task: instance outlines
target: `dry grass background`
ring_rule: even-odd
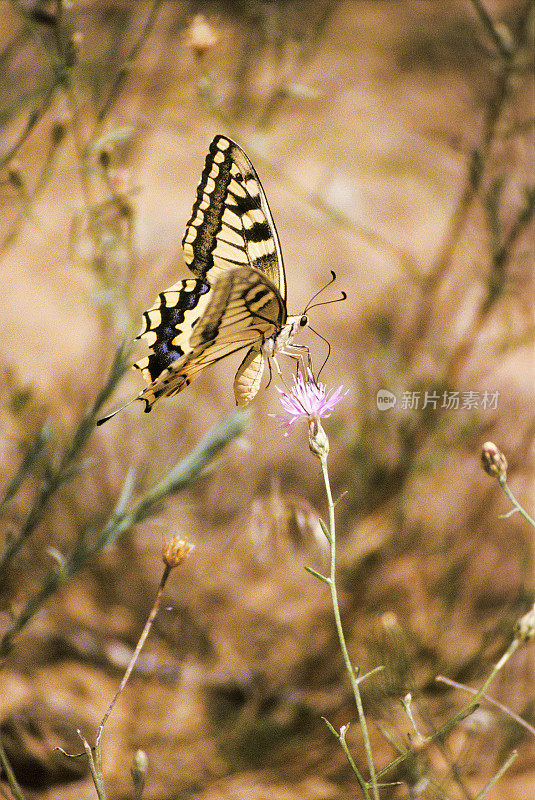
[[[364,669],[387,667],[362,686],[377,763],[386,764],[411,731],[399,699],[411,691],[426,730],[452,717],[467,697],[434,682],[437,673],[476,687],[509,642],[513,623],[533,601],[532,531],[517,517],[499,518],[510,506],[479,465],[479,446],[490,437],[507,453],[511,487],[533,509],[534,397],[532,204],[524,193],[533,183],[532,21],[521,30],[530,3],[499,0],[485,5],[506,39],[525,41],[523,59],[505,79],[498,48],[470,2],[162,2],[151,20],[152,3],[77,1],[63,11],[62,30],[72,58],[68,81],[43,102],[52,74],[47,52],[55,47],[55,3],[1,3],[2,150],[14,157],[4,161],[1,186],[2,374],[0,473],[7,486],[38,427],[47,420],[53,437],[5,513],[5,532],[19,528],[58,452],[105,381],[120,338],[129,338],[157,293],[186,275],[179,246],[209,142],[216,132],[228,132],[244,146],[263,180],[285,253],[291,312],[300,311],[334,269],[349,301],[313,311],[313,324],[332,344],[322,380],[351,390],[328,425],[334,493],[348,492],[338,506],[342,615],[352,657]],[[150,758],[145,798],[332,800],[355,796],[356,785],[342,753],[319,718],[324,714],[337,726],[355,717],[334,634],[327,592],[304,571],[304,564],[322,565],[314,534],[325,508],[319,473],[300,432],[285,440],[273,431],[278,397],[272,386],[257,397],[246,432],[220,453],[209,473],[114,543],[59,589],[16,639],[2,666],[1,732],[28,797],[63,799],[95,796],[84,762],[66,762],[52,747],[78,748],[76,727],[91,737],[115,689],[150,608],[160,575],[161,542],[177,532],[196,544],[194,556],[171,577],[162,609],[137,668],[104,730],[104,766],[110,798],[132,797],[129,770],[133,752],[141,747]],[[37,590],[53,563],[53,549],[67,555],[79,537],[96,533],[109,517],[131,466],[139,496],[193,447],[212,424],[233,410],[231,358],[146,416],[134,405],[90,437],[82,470],[55,494],[41,523],[11,565],[2,589],[3,628]],[[486,704],[442,744],[407,760],[383,798],[473,798],[515,746],[520,756],[488,797],[526,800],[534,793],[533,739],[507,716]],[[377,412],[377,389],[395,391],[499,391],[497,410]],[[533,649],[524,648],[493,685],[492,695],[533,724],[535,716]],[[139,390],[139,375],[126,375],[110,404]],[[192,20],[203,12],[215,40],[203,42]],[[499,252],[524,208],[531,209],[503,255]],[[356,724],[348,738],[359,763],[365,764]],[[138,41],[141,45],[115,92],[113,84]],[[81,171],[76,139],[87,151],[88,171]],[[317,364],[319,343],[310,336]]]

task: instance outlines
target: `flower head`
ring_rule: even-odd
[[[329,417],[334,407],[347,393],[341,385],[337,390],[326,392],[324,384],[315,382],[311,372],[308,370],[307,381],[300,372],[294,378],[294,384],[287,393],[279,389],[281,403],[286,414],[275,416],[279,422],[279,429],[284,429],[284,436],[288,436],[292,427],[298,419],[303,418],[307,419],[310,430],[321,428],[320,420]]]
[[[190,552],[194,549],[194,545],[189,543],[175,535],[174,535],[169,543],[165,545],[162,555],[163,560],[167,567],[172,569],[185,561]]]

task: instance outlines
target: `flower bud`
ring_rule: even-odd
[[[529,612],[528,612],[517,621],[515,628],[515,635],[517,639],[523,642],[528,642],[535,638],[535,604]]]
[[[321,425],[319,418],[310,415],[308,422],[309,432],[309,447],[312,453],[316,455],[320,458],[326,458],[329,451],[329,440],[324,430]]]
[[[493,442],[485,442],[482,448],[481,457],[482,464],[484,469],[490,476],[505,480],[506,479],[507,465],[507,461],[504,455]]]
[[[175,535],[171,540],[164,548],[162,555],[163,561],[168,567],[173,568],[179,565],[185,561],[190,552],[194,549],[194,545],[189,543]]]
[[[201,58],[219,42],[219,37],[214,31],[203,15],[197,14],[193,19],[187,32],[187,44],[194,52],[197,57]]]

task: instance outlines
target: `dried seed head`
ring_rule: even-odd
[[[219,42],[220,36],[216,33],[203,15],[197,14],[193,19],[188,29],[187,34],[186,43],[194,52],[197,57],[202,57]]]
[[[501,479],[505,479],[507,470],[507,461],[504,455],[493,442],[485,442],[483,445],[481,455],[481,459],[484,470],[491,476]]]
[[[517,621],[515,628],[515,634],[517,639],[523,642],[527,642],[533,640],[535,637],[535,604],[529,612],[528,612]]]
[[[190,552],[194,549],[194,545],[189,543],[175,535],[171,540],[164,548],[162,555],[163,561],[168,567],[173,568],[184,562]]]

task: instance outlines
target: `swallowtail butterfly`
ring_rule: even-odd
[[[154,306],[143,314],[143,327],[137,338],[145,340],[153,352],[133,365],[141,371],[147,385],[137,398],[145,402],[145,411],[149,412],[156,401],[182,391],[205,368],[237,350],[248,349],[233,381],[237,406],[246,406],[259,390],[266,358],[273,357],[278,370],[276,358],[278,352],[300,358],[308,349],[292,343],[296,330],[308,324],[306,315],[288,316],[286,305],[286,280],[280,245],[266,197],[255,169],[241,148],[226,136],[217,135],[211,143],[192,212],[182,242],[185,261],[195,277],[182,280],[160,294]]]

